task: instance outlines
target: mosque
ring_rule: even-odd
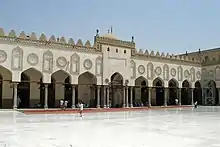
[[[63,99],[68,101],[68,107],[74,109],[79,100],[83,101],[86,107],[93,108],[137,107],[144,106],[166,106],[175,104],[175,99],[179,99],[179,105],[191,105],[196,101],[201,105],[216,105],[220,104],[219,98],[220,78],[220,49],[213,49],[176,55],[172,55],[168,54],[145,50],[146,51],[136,49],[134,37],[129,41],[120,40],[113,34],[112,29],[106,35],[100,35],[97,29],[93,45],[87,40],[84,44],[81,39],[74,41],[71,37],[68,41],[63,37],[56,38],[53,34],[50,38],[42,33],[38,39],[34,32],[29,34],[22,31],[18,36],[13,29],[7,34],[0,27],[0,108],[5,109],[42,108],[46,109],[59,107],[59,101]]]

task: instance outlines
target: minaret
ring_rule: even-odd
[[[113,33],[113,29],[111,25],[111,35]]]

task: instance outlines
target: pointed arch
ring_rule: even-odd
[[[161,85],[159,86],[164,87],[164,81],[159,77],[155,78],[153,81],[153,85],[154,87],[158,85]]]
[[[43,55],[43,64],[42,69],[43,67],[42,71],[48,73],[52,73],[53,71],[53,55],[51,51],[49,50],[48,50],[44,52]]]
[[[179,83],[175,78],[171,78],[173,79],[170,79],[168,83],[169,87],[177,87],[178,89],[179,85]]]
[[[51,77],[53,77],[56,81],[56,79],[59,80],[65,80],[68,76],[71,84],[72,80],[72,75],[71,77],[70,73],[67,72],[62,69],[60,69],[58,70],[53,73],[52,73]]]
[[[154,75],[154,71],[153,73],[154,69],[153,65],[150,61],[147,65],[147,71],[148,79],[153,79]]]
[[[163,77],[165,81],[166,79],[166,82],[169,78],[169,67],[166,63],[163,67]]]
[[[13,70],[22,70],[23,68],[23,50],[18,46],[12,50],[12,65],[11,66]]]
[[[135,84],[137,86],[142,86],[140,85],[144,86],[142,85],[147,86],[148,86],[148,81],[145,77],[141,76],[137,78],[136,77]],[[144,81],[145,84],[143,84]]]
[[[174,78],[173,78],[169,80],[168,84],[169,90],[168,105],[175,105],[176,104],[175,100],[178,96],[178,89],[179,85],[178,81]]]
[[[43,73],[37,69],[33,67],[32,67],[30,68],[29,68],[23,71],[22,73],[23,73],[29,77],[30,77],[30,80],[34,82],[40,82],[41,77],[43,80]]]
[[[116,73],[112,74],[111,78],[111,82],[123,85],[123,78],[122,74],[118,73],[120,72],[114,72]]]
[[[70,72],[72,74],[77,74],[78,75],[80,71],[80,56],[76,53],[74,53],[71,57]]]
[[[193,92],[194,104],[197,100],[198,105],[202,105],[202,89],[200,81],[196,81],[195,84]]]

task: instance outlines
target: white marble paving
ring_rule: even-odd
[[[84,114],[83,118],[78,117],[78,114],[50,114],[26,115],[18,112],[6,111],[0,111],[0,146],[13,147],[50,147],[54,146],[59,147],[136,147],[220,147],[220,107],[199,107],[198,109],[186,108],[178,108],[142,111],[124,112],[100,113],[96,113]]]

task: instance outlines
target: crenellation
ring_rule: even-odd
[[[141,48],[139,51],[139,54],[143,54],[143,50]]]
[[[63,44],[67,44],[65,38],[63,37],[61,37],[59,41],[59,43]]]
[[[154,51],[152,50],[150,54],[150,56],[154,56]]]
[[[35,32],[32,32],[30,38],[30,40],[38,40]]]
[[[91,48],[91,44],[89,40],[87,40],[84,46],[87,48]]]
[[[81,39],[78,39],[77,43],[75,44],[78,46],[82,47],[83,45],[83,43]]]
[[[160,54],[158,50],[156,53],[157,58],[158,57],[160,57]]]
[[[57,41],[56,42],[56,37],[53,35],[52,35],[49,40],[51,43],[56,43]]]
[[[148,49],[147,51],[146,49],[144,54],[146,55],[149,55]]]
[[[75,43],[73,39],[74,38],[70,38],[68,42],[69,45],[75,45]]]
[[[26,35],[24,31],[21,31],[21,32],[18,38],[25,39],[26,39]]]
[[[16,38],[17,37],[16,34],[15,30],[11,30],[8,35],[9,37]]]
[[[43,33],[40,35],[39,41],[47,41],[46,35]]]

